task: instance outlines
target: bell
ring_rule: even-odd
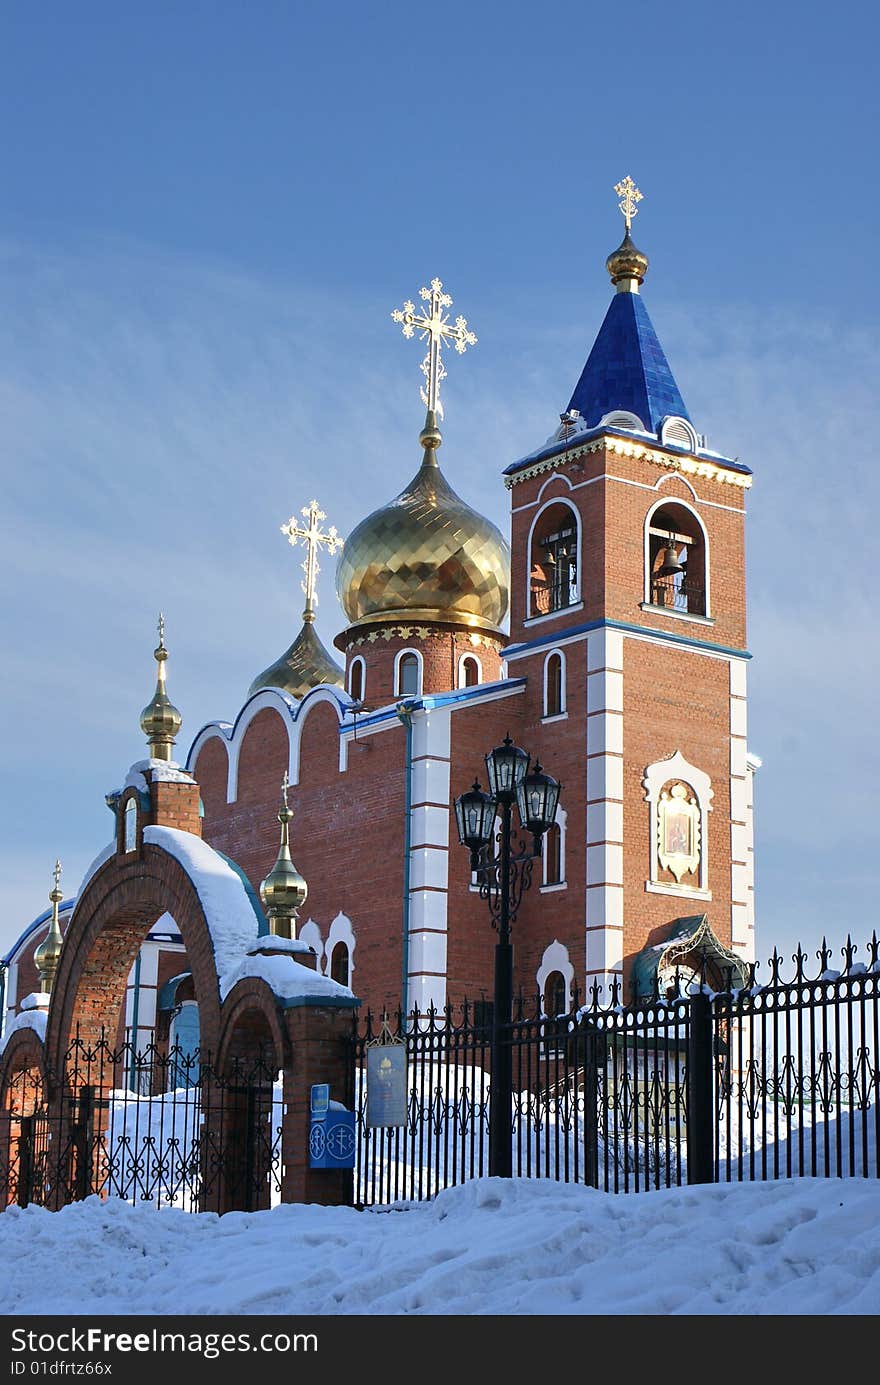
[[[684,572],[685,568],[679,559],[676,545],[671,537],[665,548],[663,555],[663,561],[658,571],[658,576],[675,576]]]

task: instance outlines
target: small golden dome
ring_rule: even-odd
[[[151,701],[144,709],[140,717],[140,726],[147,738],[152,758],[171,760],[171,750],[182,724],[182,715],[167,696],[165,666],[168,656],[164,641],[164,618],[160,613],[159,622],[159,644],[153,654],[157,664],[157,681],[156,690]]]
[[[60,929],[59,918],[59,906],[63,898],[60,886],[61,867],[60,861],[56,861],[54,875],[54,885],[49,894],[49,899],[52,905],[52,914],[49,928],[45,940],[34,950],[34,962],[41,980],[42,989],[45,994],[50,994],[59,965],[63,943],[63,936]]]
[[[336,663],[314,630],[314,616],[308,610],[304,616],[304,623],[294,642],[278,660],[255,678],[248,691],[248,697],[264,688],[278,688],[296,698],[302,698],[311,688],[324,684],[344,686],[343,671]]]
[[[336,579],[337,594],[351,625],[413,621],[441,622],[496,633],[508,610],[510,555],[507,543],[496,526],[465,504],[449,485],[438,466],[435,453],[442,441],[434,413],[429,412],[420,439],[424,452],[422,467],[410,483],[396,498],[364,519],[351,534],[338,560]]]
[[[281,825],[281,838],[278,855],[272,869],[260,885],[260,895],[270,921],[270,929],[273,934],[290,938],[295,938],[295,924],[299,909],[306,900],[308,892],[307,883],[293,863],[289,848],[289,823],[293,815],[287,801],[287,776],[285,772],[282,788],[282,806],[278,814],[278,820]]]
[[[617,285],[634,280],[640,285],[644,281],[649,265],[648,257],[633,244],[628,227],[620,246],[607,257],[606,266],[613,284]]]

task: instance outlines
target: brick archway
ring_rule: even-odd
[[[21,1027],[10,1035],[0,1058],[0,1207],[13,1201],[25,1206],[32,1200],[42,1201],[42,1193],[34,1167],[39,1134],[35,1126],[42,1110],[45,1097],[45,1053],[42,1041],[34,1028]]]
[[[97,871],[79,897],[66,934],[58,973],[54,985],[46,1038],[46,1063],[52,1079],[63,1074],[66,1053],[77,1030],[84,1044],[95,1044],[103,1032],[114,1037],[129,972],[141,945],[157,918],[165,911],[173,915],[185,945],[199,1008],[203,1050],[216,1054],[220,1035],[220,1005],[219,982],[211,932],[194,880],[179,860],[159,845],[144,842],[137,855],[116,855]],[[257,920],[254,916],[253,937],[257,937]]]

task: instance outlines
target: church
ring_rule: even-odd
[[[413,476],[397,478],[398,493],[341,538],[314,500],[283,527],[291,543],[305,548],[305,608],[297,637],[254,680],[241,707],[225,708],[182,749],[181,718],[166,689],[167,648],[160,629],[157,692],[140,720],[150,748],[107,801],[118,827],[112,851],[134,844],[158,801],[167,796],[166,827],[200,836],[238,872],[267,933],[273,863],[279,855],[279,819],[302,883],[296,935],[314,953],[314,969],[349,989],[375,1013],[491,1001],[495,934],[467,852],[458,844],[453,801],[485,774],[484,756],[507,735],[562,785],[555,823],[546,834],[513,928],[514,987],[556,1016],[595,986],[619,984],[624,1000],[649,994],[693,953],[735,969],[754,959],[753,779],[760,762],[747,749],[747,667],[744,527],[749,468],[712,450],[691,417],[644,303],[648,259],[631,238],[641,193],[629,177],[616,186],[626,233],[607,261],[612,298],[578,380],[560,382],[559,406],[547,438],[502,471],[510,502],[509,540],[461,497],[472,458],[442,455],[443,350],[462,354],[477,341],[438,278],[392,315],[405,337],[425,341],[422,432],[413,418]],[[119,1032],[141,1044],[164,1025],[186,1047],[198,1043],[198,1015],[187,954],[173,915],[159,913],[131,970]],[[72,917],[77,895],[63,900],[56,878],[52,907],[27,926],[0,965],[0,1021],[8,1024],[39,985],[40,946]],[[336,589],[344,620],[330,652],[315,633],[315,583],[320,555],[336,558]]]

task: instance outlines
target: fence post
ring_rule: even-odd
[[[78,1121],[72,1132],[72,1143],[76,1153],[75,1192],[75,1200],[84,1200],[92,1193],[91,1167],[95,1095],[95,1089],[91,1086],[83,1086],[80,1090],[79,1100]]]
[[[587,1186],[598,1187],[598,1149],[599,1127],[598,1111],[599,1089],[598,1071],[599,1049],[599,1035],[587,1020],[583,1029],[584,1044],[583,1061],[584,1103],[584,1179]]]
[[[710,998],[701,991],[691,996],[688,1037],[687,1084],[687,1136],[688,1184],[709,1183],[714,1181],[714,1149],[712,1037],[712,1012]]]
[[[33,1163],[34,1115],[20,1117],[20,1133],[18,1143],[18,1177],[17,1202],[20,1207],[27,1207],[32,1197]]]

